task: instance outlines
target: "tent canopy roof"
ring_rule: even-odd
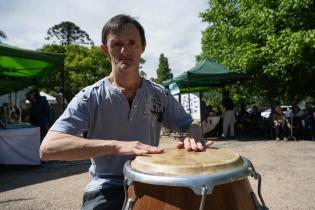
[[[62,66],[64,58],[63,55],[55,53],[49,53],[37,51],[22,49],[2,44],[0,44],[0,76],[19,77],[25,78],[28,77],[40,77],[45,75],[58,66]]]
[[[212,60],[207,58],[200,62],[196,66],[189,70],[170,80],[163,81],[162,85],[166,87],[172,83],[176,83],[179,87],[182,92],[187,92],[189,87],[190,92],[201,91],[206,91],[210,89],[210,87],[219,86],[235,83],[242,80],[246,80],[251,77],[245,73],[233,72],[228,71],[223,65],[219,64]]]
[[[0,43],[0,92],[1,94],[15,90],[18,90],[28,86],[34,81],[34,78],[41,77],[46,75],[55,69],[62,66],[64,61],[64,57],[62,54],[52,53],[22,49]]]

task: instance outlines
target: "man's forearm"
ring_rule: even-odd
[[[98,156],[109,155],[113,154],[116,155],[138,155],[159,153],[163,152],[163,149],[145,144],[144,144],[137,140],[133,141],[108,140],[100,139],[89,139],[89,140],[71,135],[53,131],[49,131],[42,143],[40,150],[40,158],[43,160],[80,160]]]
[[[49,131],[42,143],[40,149],[40,158],[43,160],[81,160],[102,155],[111,154],[115,153],[114,141],[94,140],[89,140],[71,135],[53,131]]]

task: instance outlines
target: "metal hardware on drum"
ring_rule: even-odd
[[[202,192],[202,197],[200,205],[199,210],[203,210],[204,208],[204,204],[206,199],[207,193],[207,187],[206,186],[202,186],[202,190],[201,188]]]
[[[261,185],[262,179],[260,174],[256,172],[253,166],[248,170],[252,170],[254,179],[257,180],[258,178],[258,188],[257,190],[258,194],[261,204],[259,202],[259,208],[256,209],[258,210],[267,210],[269,209],[265,204],[264,200],[261,193]],[[254,193],[255,198],[257,202],[255,202],[256,206],[258,201]]]
[[[252,203],[245,207],[253,206],[247,209],[265,210],[269,210],[265,203],[261,193],[261,188],[262,178],[260,174],[256,172],[251,162],[247,159],[245,157],[239,156],[240,161],[237,167],[230,168],[227,170],[219,171],[215,173],[190,175],[171,175],[165,176],[141,171],[131,166],[131,161],[127,161],[124,166],[123,170],[125,178],[124,182],[125,198],[123,206],[123,210],[131,210],[134,208],[139,209],[139,205],[144,205],[137,203],[138,198],[128,198],[128,186],[132,184],[133,185],[132,192],[134,192],[136,185],[133,183],[142,183],[150,185],[172,187],[177,187],[190,188],[195,195],[201,196],[201,200],[195,200],[196,210],[198,205],[200,210],[204,210],[205,206],[211,205],[208,201],[207,196],[214,193],[214,187],[232,183],[242,183],[249,176],[253,177],[254,179],[258,181],[257,198],[253,191],[249,192],[247,199]]]
[[[123,171],[128,185],[135,181],[143,183],[155,185],[176,186],[187,187],[193,190],[194,193],[198,195],[202,195],[202,186],[207,186],[207,194],[212,194],[213,188],[217,185],[229,183],[235,181],[241,180],[243,178],[254,175],[254,171],[248,169],[253,168],[252,163],[247,159],[242,156],[243,164],[239,167],[229,171],[230,172],[224,172],[216,174],[205,175],[189,176],[161,176],[144,173],[136,170],[132,169],[130,165],[131,161],[128,161],[125,163]]]
[[[128,197],[128,186],[126,178],[124,181],[124,191],[125,197],[123,205],[122,210],[132,210],[133,205],[135,201],[136,200],[130,199],[132,198],[127,199]]]
[[[254,192],[251,192],[251,196],[255,204],[256,210],[269,210],[269,208],[265,206],[262,206],[259,201],[258,201],[256,196]]]

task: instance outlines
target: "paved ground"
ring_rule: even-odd
[[[315,147],[315,141],[282,142],[259,140],[251,141],[241,140],[231,140],[229,141],[219,141],[213,146],[230,148],[251,160],[256,169],[263,177],[262,186],[262,194],[268,207],[272,210],[306,210],[315,209]],[[75,162],[52,162],[40,167],[19,169],[6,168],[6,170],[0,171],[0,210],[49,209],[79,209],[81,204],[81,200],[84,189],[90,178],[87,172],[90,161],[77,161]],[[175,141],[164,137],[162,140],[164,147],[172,146]],[[253,188],[256,189],[256,181],[250,178]]]

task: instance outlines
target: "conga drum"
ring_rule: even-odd
[[[230,150],[226,149],[210,148],[203,152],[189,152],[183,149],[167,149],[161,154],[151,154],[137,157],[131,161],[127,161],[124,166],[125,188],[125,201],[123,206],[123,210],[207,210],[244,210],[267,209],[260,192],[261,178],[249,160]],[[250,185],[248,177],[251,176],[258,180],[258,192],[260,203]]]

